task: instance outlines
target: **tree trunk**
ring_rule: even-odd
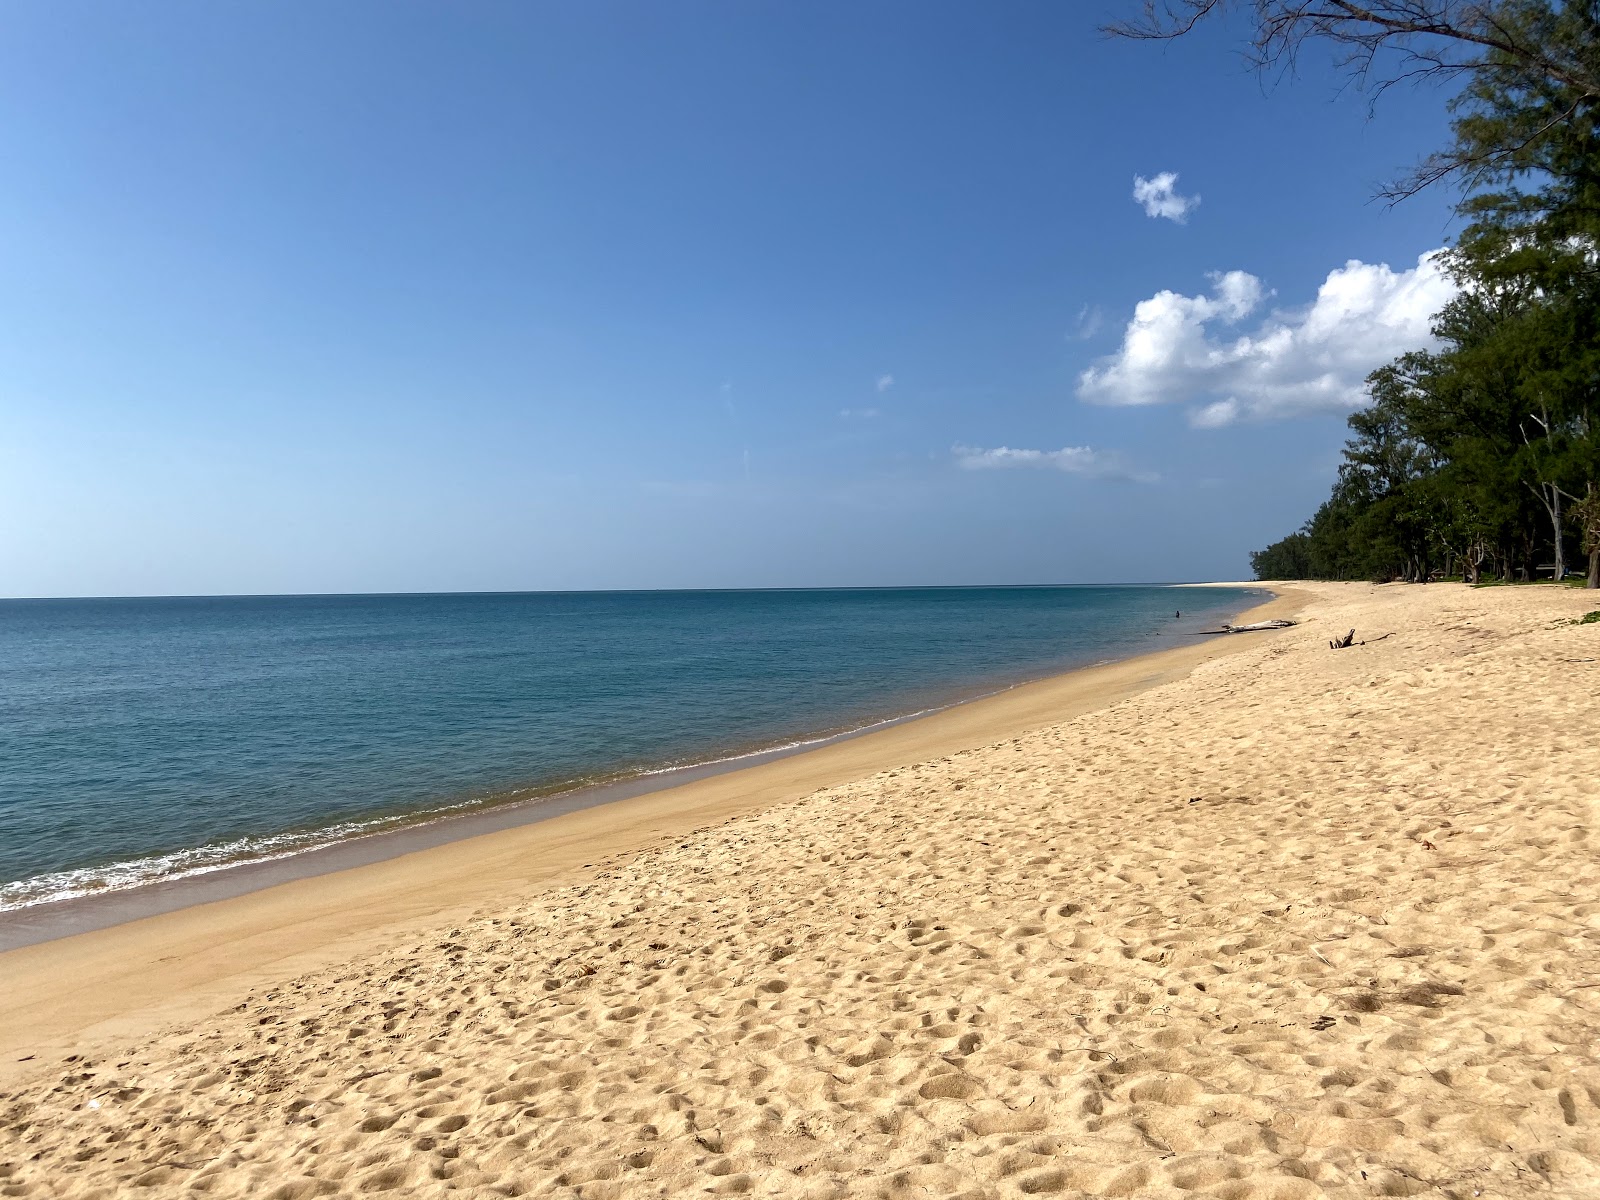
[[[1580,534],[1580,549],[1588,552],[1588,568],[1585,585],[1589,589],[1600,589],[1600,491],[1592,479],[1587,484],[1585,498],[1579,502],[1575,512]]]
[[[1549,508],[1553,526],[1554,544],[1554,579],[1558,584],[1564,580],[1566,572],[1566,563],[1564,553],[1561,504],[1562,492],[1555,484],[1550,484],[1552,498]]]
[[[1532,483],[1527,485],[1540,500],[1552,522],[1553,534],[1554,569],[1554,580],[1559,582],[1565,577],[1565,563],[1562,530],[1561,490],[1554,483],[1546,483],[1541,480],[1536,488]],[[1535,557],[1533,576],[1537,579],[1537,561]]]

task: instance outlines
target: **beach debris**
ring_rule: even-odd
[[[1345,637],[1337,639],[1330,640],[1329,645],[1331,649],[1347,648],[1353,645],[1367,646],[1368,641],[1354,642],[1355,630],[1351,629]],[[1383,640],[1394,635],[1392,631],[1370,641],[1374,643]]]
[[[1295,626],[1297,622],[1286,619],[1275,619],[1236,626],[1225,623],[1220,629],[1200,631],[1205,634],[1230,634],[1272,630],[1288,628]]]

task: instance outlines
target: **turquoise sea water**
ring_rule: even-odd
[[[144,883],[288,853],[456,809],[553,793],[592,783],[807,742],[956,701],[1086,663],[1161,648],[1252,602],[1247,591],[1127,588],[990,588],[0,601],[0,910]]]

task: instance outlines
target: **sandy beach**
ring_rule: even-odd
[[[1302,1197],[1600,1195],[1600,874],[1589,838],[1600,783],[1600,625],[1572,623],[1600,600],[1579,590],[1296,584],[1259,615],[1294,612],[1300,624],[1075,673],[817,751],[526,827],[0,955],[0,1195],[313,1197],[387,1191],[407,1196],[1128,1196],[1295,1200]],[[1353,627],[1359,644],[1334,652],[1327,641]]]

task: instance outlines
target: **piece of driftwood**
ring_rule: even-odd
[[[1359,645],[1364,646],[1370,643],[1366,641],[1358,642],[1354,641],[1355,630],[1353,629],[1343,638],[1330,640],[1329,644],[1332,649],[1348,648],[1353,645]],[[1394,635],[1392,631],[1370,640],[1374,643]]]
[[[1241,633],[1279,629],[1293,627],[1297,622],[1285,619],[1278,619],[1237,626],[1225,624],[1219,629],[1200,631],[1207,635]]]

